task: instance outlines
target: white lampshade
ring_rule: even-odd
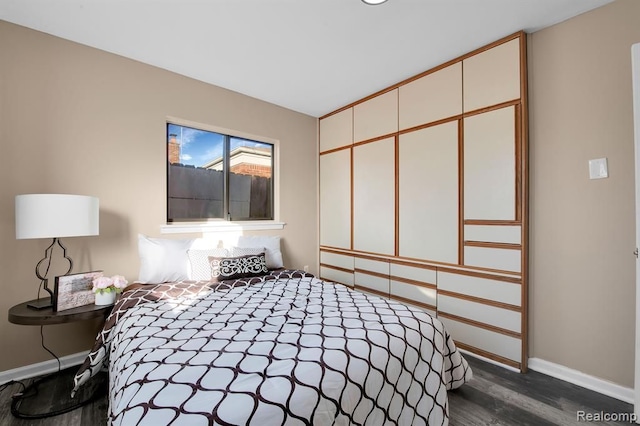
[[[15,205],[16,239],[53,238],[99,235],[99,200],[95,197],[79,195],[55,194],[28,194],[15,196]]]

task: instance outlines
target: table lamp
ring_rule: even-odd
[[[57,244],[63,251],[63,256],[70,264],[65,276],[72,272],[73,264],[72,259],[66,255],[66,247],[61,243],[60,238],[65,237],[92,236],[99,234],[99,200],[95,197],[79,195],[57,194],[27,194],[15,196],[15,207],[16,239],[26,239],[53,238],[52,242],[45,251],[44,258],[38,262],[35,269],[36,275],[40,280],[44,290],[49,293],[49,297],[40,299],[28,305],[31,309],[39,309],[53,307],[53,291],[49,288],[47,275],[51,264],[51,256]],[[44,273],[40,270],[45,267]]]

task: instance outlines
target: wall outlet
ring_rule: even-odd
[[[304,265],[303,269],[305,273],[306,272],[309,272],[309,267],[308,265]]]

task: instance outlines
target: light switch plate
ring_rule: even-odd
[[[608,178],[608,171],[607,158],[602,158],[598,159],[589,160],[589,171],[590,179],[597,179]]]

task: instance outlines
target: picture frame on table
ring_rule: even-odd
[[[103,276],[103,271],[91,271],[55,277],[53,311],[56,312],[74,308],[95,303],[95,294],[93,291],[93,279]]]

